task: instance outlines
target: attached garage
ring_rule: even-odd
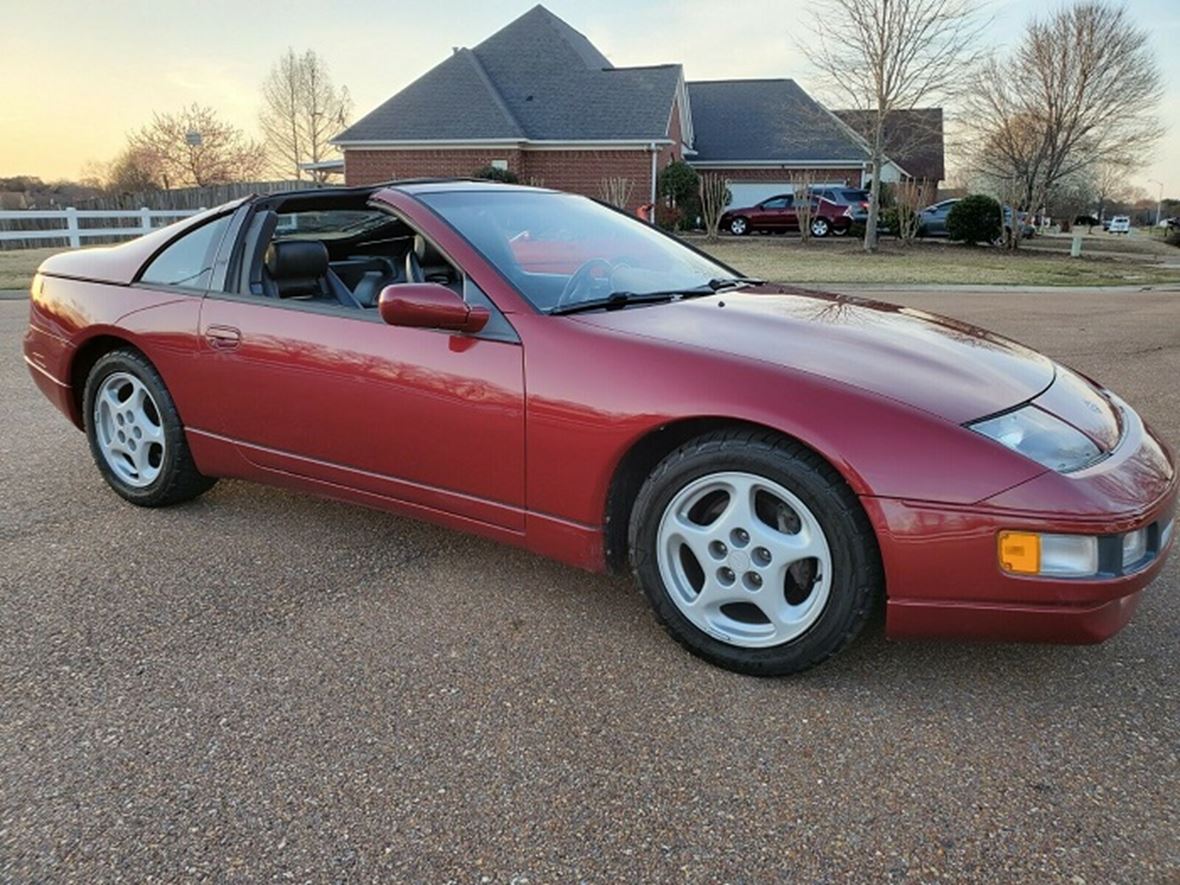
[[[731,197],[728,207],[742,207],[755,205],[763,200],[776,195],[794,193],[794,185],[787,181],[747,182],[730,182],[729,188]]]

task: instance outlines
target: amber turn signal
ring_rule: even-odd
[[[1004,531],[998,535],[998,554],[1001,567],[1009,573],[1035,575],[1041,571],[1041,551],[1040,538],[1038,534],[1026,532]]]

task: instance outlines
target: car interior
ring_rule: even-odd
[[[454,266],[433,244],[398,217],[368,205],[369,191],[327,189],[318,193],[277,194],[257,201],[229,271],[228,288],[240,294],[335,311],[367,313],[375,318],[381,291],[389,285],[429,282],[448,287],[469,304],[488,308],[492,317],[477,337],[507,341],[519,340],[511,324],[479,287]]]
[[[244,238],[236,288],[242,294],[319,303],[357,309],[376,309],[381,291],[391,284],[429,282],[440,283],[464,297],[464,277],[434,246],[400,219],[367,206],[367,192],[326,192],[322,194],[277,195],[257,203]]]

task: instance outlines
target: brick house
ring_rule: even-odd
[[[342,152],[345,182],[367,184],[398,178],[467,176],[488,165],[510,170],[522,181],[601,198],[606,178],[622,178],[631,183],[629,209],[654,201],[657,172],[676,159],[685,159],[703,171],[716,169],[730,179],[735,202],[766,192],[789,190],[790,173],[803,168],[814,170],[816,181],[860,185],[869,157],[865,145],[844,122],[817,103],[790,79],[686,83],[681,64],[617,68],[583,35],[539,4],[473,48],[456,48],[452,55],[333,139]]]

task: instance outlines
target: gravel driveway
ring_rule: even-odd
[[[629,580],[589,575],[512,550],[400,518],[230,481],[192,505],[161,511],[138,511],[104,488],[80,435],[35,391],[18,354],[26,304],[0,302],[0,880],[245,879],[467,882],[965,880],[1063,882],[1176,882],[1180,876],[1180,558],[1174,558],[1126,631],[1100,647],[973,646],[943,643],[885,643],[878,627],[839,658],[800,678],[766,681],[732,675],[694,660],[661,633]],[[1110,383],[1176,444],[1180,437],[1180,294],[1043,293],[892,296],[1006,332]]]

